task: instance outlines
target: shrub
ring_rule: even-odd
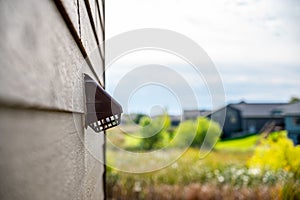
[[[182,122],[178,127],[176,131],[176,135],[173,141],[172,140],[172,145],[178,147],[186,147],[189,145],[192,147],[200,147],[203,145],[208,148],[215,144],[221,132],[219,125],[215,122],[206,118],[201,117],[194,121],[190,121],[190,120]]]
[[[164,146],[165,140],[166,135],[168,135],[168,132],[166,131],[169,127],[171,123],[170,117],[166,114],[162,116],[160,116],[152,120],[150,119],[152,118],[146,117],[147,116],[141,118],[140,123],[141,126],[140,135],[144,138],[140,140],[140,149],[145,150],[155,149]]]
[[[215,122],[206,118],[198,118],[197,121],[197,134],[194,141],[193,140],[192,146],[199,147],[203,145],[204,148],[209,148],[213,146],[217,141],[221,133],[221,129],[218,123]]]
[[[300,199],[300,146],[294,146],[292,140],[288,139],[285,131],[281,131],[283,132],[278,132],[271,134],[268,138],[261,141],[260,146],[256,147],[255,152],[249,163],[250,167],[257,167],[265,170],[270,169],[274,171],[278,171],[282,170],[287,171],[290,173],[289,179],[285,181],[282,190],[282,195],[283,199]]]
[[[295,172],[299,169],[300,163],[300,146],[294,146],[292,140],[288,139],[285,131],[280,131],[282,132],[277,132],[270,135],[267,139],[263,139],[260,144],[256,148],[253,156],[249,162],[249,166],[255,168],[267,169],[276,170],[283,169],[287,171]]]
[[[175,134],[173,139],[171,142],[172,146],[178,147],[181,148],[186,147],[191,144],[195,136],[196,125],[195,125],[194,121],[189,120],[187,121],[181,122],[180,124],[175,131]]]

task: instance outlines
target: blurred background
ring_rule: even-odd
[[[154,28],[167,29],[182,34],[197,43],[207,54],[213,62],[221,78],[226,101],[220,102],[217,108],[213,107],[211,97],[205,79],[194,72],[192,65],[176,55],[165,51],[142,49],[128,53],[109,65],[106,71],[106,89],[123,104],[129,105],[125,108],[121,126],[107,131],[107,193],[109,199],[295,199],[300,198],[299,170],[300,166],[300,105],[299,101],[300,95],[300,4],[297,0],[277,1],[266,0],[244,1],[237,0],[189,1],[178,0],[154,1],[135,0],[123,1],[112,0],[106,2],[106,36],[108,40],[124,32],[144,28]],[[188,84],[192,90],[193,94],[186,94],[185,99],[195,97],[198,105],[184,104],[165,86],[157,84],[144,85],[131,92],[130,100],[119,98],[117,89],[126,77],[131,77],[127,87],[150,75],[146,73],[131,75],[139,67],[152,64],[163,65],[177,72]],[[128,173],[129,169],[146,170],[154,163],[160,163],[167,160],[162,169],[140,174]],[[138,157],[131,157],[130,153],[146,153],[156,152],[149,161]],[[225,118],[224,124],[216,116],[221,109]],[[171,86],[184,90],[181,82],[173,82]],[[159,72],[151,76],[159,76]]]

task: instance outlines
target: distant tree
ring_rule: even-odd
[[[201,117],[197,119],[197,134],[195,139],[192,144],[192,146],[199,147],[209,148],[213,146],[219,138],[219,135],[220,137],[222,131],[218,123],[210,119],[202,117]]]
[[[213,145],[217,140],[221,132],[221,129],[217,123],[213,121],[206,118],[201,117],[196,120],[197,121],[192,121],[190,120],[182,122],[178,127],[173,142],[172,140],[172,145],[178,147],[186,147],[189,145],[192,147],[201,147],[204,143],[204,139],[206,147],[209,147]]]
[[[292,96],[289,102],[290,103],[295,103],[299,101],[300,101],[300,98],[296,97],[293,96],[293,98]]]
[[[153,119],[152,119],[146,116],[142,117],[140,121],[141,129],[140,128],[140,133],[143,138],[140,142],[140,148],[143,150],[149,150],[159,148],[163,146],[164,137],[168,134],[167,130],[170,126],[171,122],[170,117],[166,114]]]
[[[140,113],[139,113],[137,114],[136,115],[134,119],[133,118],[134,123],[139,124],[140,124],[140,120],[147,115]]]
[[[195,122],[191,120],[189,120],[181,122],[175,131],[174,137],[172,141],[171,142],[172,146],[182,148],[186,147],[191,144],[194,138],[196,130],[196,126]]]

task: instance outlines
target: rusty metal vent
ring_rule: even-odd
[[[84,74],[85,89],[86,101],[86,126],[90,126],[95,132],[100,132],[106,130],[115,126],[119,125],[121,121],[121,114],[123,111],[121,105],[115,100],[100,86],[88,75]]]

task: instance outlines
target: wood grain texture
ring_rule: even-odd
[[[81,87],[82,78],[79,72],[85,63],[84,59],[81,54],[64,22],[52,2],[29,0],[25,2],[20,0],[14,1],[0,1],[0,8],[1,26],[6,28],[0,28],[0,41],[1,45],[0,52],[0,82],[1,86],[0,95],[0,101],[13,105],[17,105],[49,108],[58,109],[69,111],[83,112],[82,89],[74,88],[78,86]],[[85,24],[82,28],[82,40],[92,64],[92,68],[96,73],[98,77],[103,77],[103,64],[100,56],[98,47],[93,34],[84,3],[82,0],[80,4],[81,21]],[[103,86],[103,78],[99,78],[101,79]]]
[[[100,3],[102,6],[102,2],[99,3],[98,0],[85,0],[86,5],[88,12],[90,12],[92,20],[91,18],[90,20],[93,25],[94,30],[95,28],[95,34],[97,38],[98,41],[97,42],[100,46],[100,52],[103,58],[104,53],[103,49],[103,45],[100,45],[103,43],[104,39],[104,25],[103,18],[99,16],[104,12],[101,10]]]
[[[82,5],[84,4],[84,6],[80,6],[80,10],[81,38],[82,43],[86,50],[87,51],[88,57],[92,64],[93,68],[97,75],[100,79],[101,83],[101,85],[104,85],[103,80],[103,61],[101,57],[100,49],[97,43],[94,33],[92,29],[91,22],[88,15],[84,0],[79,0],[79,4]]]
[[[104,25],[104,21],[103,17],[100,16],[103,11],[100,9],[103,9],[101,5],[100,7],[100,3],[102,6],[102,2],[97,0],[94,2],[98,1],[98,5],[97,3],[94,4],[95,6],[94,16],[95,20],[95,24],[97,35],[99,39],[100,44],[100,48],[102,55],[105,55],[104,48],[104,43],[103,43],[105,39],[104,36],[104,32],[105,30]],[[99,13],[97,7],[99,4]]]
[[[99,177],[99,173],[100,171],[102,175],[104,171],[104,156],[103,152],[104,142],[104,135],[102,131],[99,135],[99,133],[96,133],[89,127],[83,131],[85,131],[84,135],[85,137],[85,168],[87,172],[86,176],[85,195],[85,199],[98,199],[99,197],[103,197],[103,191],[98,189],[103,187],[103,182],[102,177]]]
[[[0,108],[0,125],[1,129],[0,152],[0,175],[1,179],[0,190],[0,199],[79,199],[84,194],[85,160],[85,151],[83,143],[83,129],[79,122],[75,127],[75,121],[80,122],[82,116],[79,114],[36,111]]]
[[[104,10],[103,4],[105,0],[94,0],[98,2],[98,5],[101,19],[103,23],[104,28],[105,26],[105,18],[104,13],[105,15]]]
[[[102,60],[99,53],[93,53],[97,45],[86,14],[86,8],[83,1],[79,1],[79,10],[80,18],[77,13],[78,20],[84,22],[82,37],[92,65],[88,65],[57,7],[52,0],[16,0],[12,1],[0,1],[0,111],[0,180],[0,199],[103,199],[103,188],[102,175],[104,170],[103,163],[99,162],[103,157],[103,134],[96,135],[83,128],[84,99],[82,73],[87,73],[94,78],[99,77],[103,80]],[[75,28],[81,30],[76,18],[76,11],[77,0],[62,1]]]
[[[74,88],[75,85],[80,86],[82,82],[81,75],[78,73],[84,60],[66,25],[55,6],[53,2],[44,0],[39,1],[31,0],[26,1],[18,0],[13,1],[0,1],[0,17],[1,21],[0,42],[1,46],[0,51],[0,88],[0,102],[4,102],[8,104],[26,106],[41,107],[71,111],[83,112],[83,98],[82,89],[78,88]]]
[[[92,18],[93,16],[95,27],[96,25],[97,34],[100,34],[99,41],[103,41],[102,32],[103,29],[104,31],[104,26],[103,11],[102,2],[98,0],[85,0],[89,2],[90,7],[92,14]]]
[[[71,20],[74,27],[75,28],[78,35],[79,37],[80,35],[80,28],[79,15],[79,9],[78,0],[61,0],[65,8],[67,13]]]
[[[82,115],[70,113],[11,109],[2,107],[0,109],[0,125],[1,129],[0,152],[0,199],[60,199],[103,199],[103,184],[102,179],[103,169],[103,153],[102,149],[103,141],[103,135],[96,134],[91,130],[84,134],[84,129],[82,125]]]

